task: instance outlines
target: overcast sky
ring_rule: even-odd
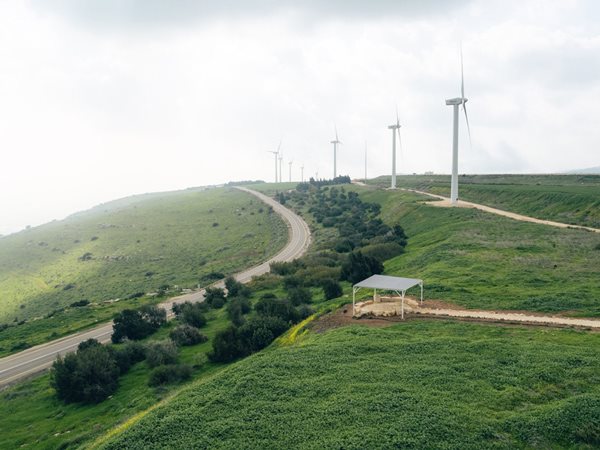
[[[391,133],[386,127],[395,121],[395,107],[399,108],[403,147],[398,163],[398,172],[450,172],[452,111],[443,100],[460,95],[459,42],[463,46],[466,96],[472,135],[471,147],[461,121],[460,173],[555,172],[600,165],[600,3],[596,1],[557,0],[519,1],[285,0],[168,0],[0,0],[0,233],[4,234],[64,216],[105,201],[137,193],[177,189],[243,179],[274,179],[273,155],[268,154],[282,139],[286,180],[289,160],[293,159],[293,179],[300,179],[300,165],[305,165],[305,176],[332,177],[332,140],[336,123],[343,144],[338,153],[338,172],[362,178],[365,140],[368,144],[369,176],[391,173]]]

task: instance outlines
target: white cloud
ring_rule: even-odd
[[[600,39],[595,2],[558,1],[500,2],[379,2],[364,12],[365,2],[352,2],[343,10],[328,2],[310,2],[301,10],[258,1],[254,10],[245,8],[206,10],[206,3],[180,1],[166,13],[163,2],[2,2],[0,6],[0,147],[3,175],[0,179],[1,234],[56,218],[103,201],[135,193],[222,182],[234,179],[273,178],[272,150],[282,138],[285,158],[293,159],[297,179],[303,162],[306,176],[331,174],[331,139],[335,122],[344,143],[339,152],[339,171],[362,177],[364,141],[368,140],[370,175],[390,173],[391,138],[387,125],[393,121],[397,103],[403,128],[403,155],[399,163],[399,172],[448,171],[450,166],[451,111],[443,101],[459,93],[458,41],[464,42],[466,90],[474,145],[469,147],[462,123],[460,172],[555,171],[598,165],[600,137],[596,122],[600,108],[596,101],[600,88],[597,58]]]

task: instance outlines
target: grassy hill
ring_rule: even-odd
[[[460,199],[484,204],[490,206],[539,218],[574,224],[600,228],[600,175],[466,175],[459,177],[459,195]],[[436,175],[420,176],[399,176],[397,182],[399,187],[411,188],[446,196],[450,196],[450,176]],[[389,186],[389,177],[381,177],[371,182],[377,185]]]
[[[470,324],[415,320],[388,328],[374,329],[354,326],[308,336],[291,346],[275,348],[253,356],[186,390],[165,405],[155,410],[101,448],[107,449],[162,448],[468,448],[580,447],[591,448],[600,444],[600,335],[569,331],[499,327]]]
[[[264,260],[283,246],[287,239],[287,228],[281,219],[255,197],[234,189],[193,190],[136,196],[104,204],[66,219],[23,231],[0,239],[0,324],[12,325],[0,333],[0,355],[65,334],[102,320],[107,320],[118,310],[146,301],[158,301],[145,297],[147,293],[169,290],[167,294],[176,295],[183,288],[195,288],[198,284],[206,285],[220,277],[219,273],[229,274]],[[90,303],[82,307],[71,306],[83,300]]]
[[[382,204],[382,219],[391,224],[400,222],[409,237],[406,253],[386,262],[386,274],[423,278],[425,282],[425,294],[427,298],[448,300],[470,308],[524,310],[585,316],[600,316],[600,234],[586,231],[553,227],[516,221],[473,209],[433,207],[422,203],[427,197],[405,192],[376,190],[354,187],[364,200]]]

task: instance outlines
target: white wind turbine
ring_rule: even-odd
[[[268,153],[270,153],[274,154],[275,158],[275,183],[279,182],[278,181],[278,157],[281,145],[281,141],[280,140],[277,151],[268,151]]]
[[[335,140],[333,140],[329,143],[333,144],[334,153],[333,166],[333,178],[337,178],[337,146],[342,143],[341,142],[338,137],[337,128],[336,126],[335,129]]]
[[[280,150],[279,152],[279,182],[282,182],[282,168],[283,154]]]
[[[292,168],[293,160],[292,160],[288,162],[289,166],[289,181],[291,184],[292,178]]]
[[[470,127],[466,107],[467,98],[465,98],[464,91],[464,78],[463,63],[462,48],[460,53],[461,71],[461,97],[446,100],[446,105],[453,105],[453,147],[452,164],[451,187],[451,197],[450,195],[451,204],[456,204],[458,200],[458,131],[459,107],[462,105],[465,117],[469,140],[471,141]]]
[[[301,169],[301,181],[303,184],[304,180],[304,164],[303,164],[300,169]]]
[[[401,126],[399,122],[398,110],[396,109],[397,120],[395,124],[388,126],[388,129],[392,129],[393,140],[392,145],[392,169],[391,184],[390,188],[395,190],[396,186],[396,134],[397,132],[399,145],[401,145],[400,136],[400,130]]]

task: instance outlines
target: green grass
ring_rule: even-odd
[[[459,177],[459,195],[460,199],[484,204],[493,207],[544,219],[578,225],[600,228],[600,175],[467,175]],[[399,176],[397,182],[398,186],[417,189],[448,197],[450,193],[450,176],[433,175],[431,176]],[[370,182],[376,185],[389,186],[389,177],[382,177]]]
[[[109,319],[119,310],[152,300],[145,297],[138,300],[122,300],[135,293],[150,293],[165,284],[171,285],[171,295],[179,294],[181,288],[191,288],[210,283],[208,276],[211,272],[233,273],[260,262],[277,252],[287,241],[287,229],[282,220],[255,197],[231,188],[205,190],[192,190],[136,196],[104,204],[61,221],[57,221],[0,239],[0,324],[26,322],[0,332],[0,355],[6,354],[26,345],[33,345]],[[90,306],[70,309],[69,304],[83,299],[90,301]],[[79,260],[85,253],[91,253],[92,260]]]
[[[580,230],[562,229],[517,221],[472,209],[432,207],[421,203],[424,197],[411,193],[355,188],[364,200],[382,203],[382,219],[391,224],[400,222],[409,237],[406,253],[386,262],[385,269],[387,274],[425,279],[425,298],[448,300],[469,308],[526,310],[553,313],[560,312],[576,316],[600,316],[600,234]]]
[[[152,388],[147,385],[150,371],[145,361],[137,364],[126,374],[120,378],[118,391],[99,405],[65,404],[56,398],[54,391],[50,386],[48,374],[20,384],[0,393],[0,448],[12,449],[21,447],[42,449],[71,448],[86,445],[113,427],[140,412],[152,407],[178,390],[181,386],[175,385],[158,388]],[[191,347],[181,347],[179,362],[199,366],[194,369],[193,378],[197,379],[207,377],[221,369],[223,365],[203,361],[211,347],[210,341]],[[200,330],[211,340],[216,333],[226,327],[229,323],[223,310],[210,312],[208,324]],[[172,321],[147,340],[155,340],[167,338],[171,329],[176,326],[176,321]]]
[[[268,349],[231,366],[210,379],[196,383],[109,441],[104,447],[109,449],[158,448],[451,448],[594,448],[600,444],[600,335],[577,332],[416,320],[384,329],[349,327],[330,331],[321,335],[310,334],[299,339],[295,345]]]

